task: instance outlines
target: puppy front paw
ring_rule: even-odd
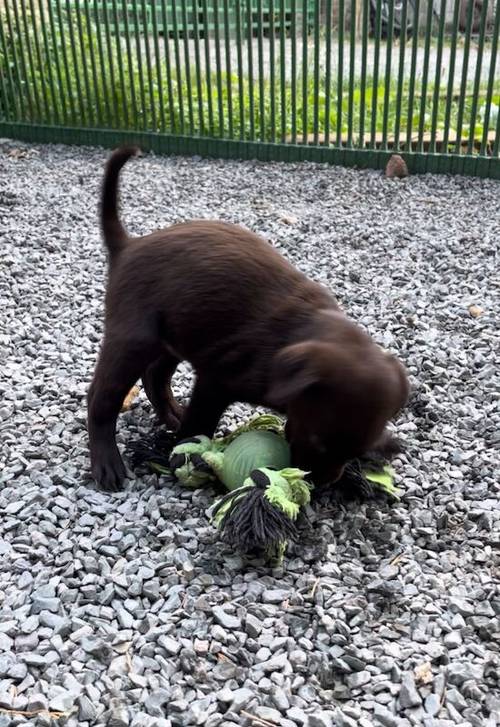
[[[114,452],[108,452],[103,455],[94,457],[92,468],[92,475],[96,482],[103,490],[111,492],[119,491],[122,487],[123,481],[126,476],[126,470],[118,450]]]

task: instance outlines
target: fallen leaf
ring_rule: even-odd
[[[409,176],[408,168],[403,158],[399,155],[396,154],[391,156],[386,166],[385,171],[385,176],[389,178],[403,178]]]
[[[483,309],[479,306],[475,304],[474,304],[468,307],[468,309],[470,314],[473,318],[477,318],[483,315],[484,313],[484,309]]]
[[[123,403],[121,410],[122,412],[129,410],[134,400],[139,392],[139,386],[134,386],[129,392],[126,397]]]
[[[294,225],[298,223],[298,219],[296,216],[285,214],[286,215],[281,215],[280,220],[285,224],[290,225]]]
[[[432,667],[430,662],[424,662],[421,664],[416,666],[414,670],[415,680],[417,684],[424,685],[432,683],[433,679]]]

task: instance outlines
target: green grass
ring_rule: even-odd
[[[143,56],[141,66],[133,40],[130,60],[116,36],[99,35],[94,24],[81,13],[81,26],[71,15],[71,24],[63,15],[62,32],[56,15],[52,27],[47,17],[43,34],[36,23],[28,22],[29,35],[4,45],[0,35],[0,118],[7,121],[82,127],[122,129],[262,141],[281,141],[283,136],[289,141],[294,132],[300,142],[303,136],[317,133],[321,144],[325,130],[329,126],[331,142],[336,141],[337,129],[346,139],[350,103],[347,82],[340,93],[335,83],[326,88],[324,76],[320,78],[317,89],[312,76],[308,78],[304,88],[303,78],[297,78],[295,115],[292,100],[292,87],[290,81],[279,87],[279,63],[276,67],[276,83],[272,87],[269,79],[260,82],[227,74],[196,77],[195,73],[186,76],[181,46],[181,70],[178,78],[172,53],[172,80],[167,84],[165,62],[159,68],[152,62],[149,70]],[[371,131],[382,135],[386,95],[387,99],[387,136],[392,139],[397,125],[397,81],[391,81],[387,94],[384,80],[374,85],[370,77],[363,92],[358,79],[353,85],[352,110],[353,115],[352,136],[353,146],[359,145],[360,113],[364,101],[364,141],[369,140]],[[409,81],[404,81],[399,122],[401,142],[405,141],[409,114],[411,118],[412,136],[418,131],[422,105],[420,85],[416,83],[413,110],[408,107]],[[439,138],[444,130],[447,102],[445,84],[439,89],[435,130]],[[483,133],[482,114],[486,100],[486,89],[483,84],[479,90],[474,127],[475,139],[481,139]],[[423,132],[427,135],[432,129],[434,87],[432,83],[428,85],[425,101]],[[473,89],[468,85],[465,96],[462,136],[468,138],[471,119]],[[496,79],[492,97],[493,109],[489,125],[492,130],[496,123],[495,109],[500,105],[500,80]],[[451,99],[449,128],[452,136],[456,128],[459,106],[458,94]],[[328,90],[330,94],[330,109],[327,117]],[[0,18],[6,34],[9,25]],[[308,116],[304,125],[304,108]],[[253,101],[253,116],[249,112]]]

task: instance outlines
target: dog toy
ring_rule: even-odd
[[[296,521],[301,509],[309,504],[314,485],[306,480],[308,473],[291,466],[289,446],[284,436],[284,425],[282,419],[273,415],[261,415],[224,437],[211,439],[202,435],[181,441],[172,448],[169,456],[135,448],[135,462],[147,460],[150,468],[161,474],[173,474],[180,484],[195,489],[219,482],[229,491],[212,507],[212,517],[215,524],[222,532],[224,540],[241,552],[265,551],[269,557],[281,558],[289,540],[297,538]],[[348,484],[366,496],[372,496],[374,487],[397,499],[397,492],[393,484],[392,472],[386,464],[373,458],[364,462],[356,461],[349,463],[342,479],[344,487]]]

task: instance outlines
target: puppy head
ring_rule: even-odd
[[[286,432],[291,447],[293,464],[309,472],[317,484],[334,482],[341,476],[344,466],[348,461],[369,451],[389,452],[396,444],[385,428],[387,423],[405,403],[408,395],[408,383],[403,367],[395,358],[382,351],[373,343],[360,349],[357,345],[350,346],[344,341],[341,347],[336,343],[312,340],[291,345],[281,350],[276,356],[269,398],[270,402],[288,413]]]

